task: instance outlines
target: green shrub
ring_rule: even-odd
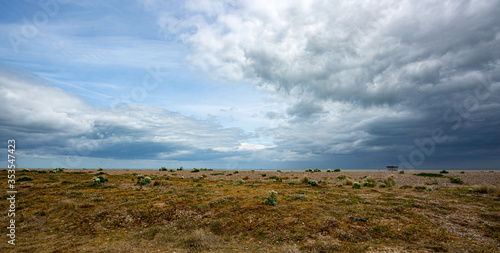
[[[165,167],[162,167],[158,170],[161,171],[167,171],[169,170]]]
[[[44,173],[48,173],[48,171],[46,170],[38,170],[38,173],[43,174]]]
[[[352,188],[357,189],[361,189],[361,184],[359,182],[355,182],[352,184]]]
[[[283,172],[281,170],[277,170],[277,172]]]
[[[65,169],[63,168],[57,168],[52,171],[52,172],[56,173],[60,173],[64,172]]]
[[[261,175],[262,177],[266,177],[268,175],[266,173],[262,173]]]
[[[316,168],[312,171],[315,172],[320,172],[322,171]]]
[[[106,175],[108,174],[102,171],[97,172],[99,173],[94,174],[94,176]]]
[[[268,205],[274,206],[278,204],[277,193],[277,192],[273,190],[271,191],[270,192],[270,196],[266,198],[266,201],[264,203]]]
[[[172,168],[173,169],[169,169],[169,172],[175,172],[176,170]]]
[[[150,184],[151,182],[151,178],[147,176],[145,178],[143,175],[139,174],[136,175],[137,179],[137,184],[142,185]]]
[[[30,172],[30,170],[28,169],[22,169],[18,172]]]
[[[459,172],[462,174],[463,174],[466,172],[464,171]]]
[[[398,173],[401,174],[405,174],[405,172],[406,171],[402,170]]]
[[[382,183],[378,186],[381,188],[386,188],[386,184],[384,183]]]
[[[311,180],[306,183],[312,186],[318,186],[318,182],[314,180]]]
[[[236,171],[232,174],[238,174],[239,172],[240,171]]]
[[[200,171],[200,170],[196,168],[194,168],[190,171],[193,173],[201,172]]]
[[[347,176],[343,174],[339,176],[338,175],[337,179],[342,180],[343,180],[347,178]]]
[[[288,182],[288,185],[295,185],[295,183],[293,182]]]
[[[451,183],[458,184],[462,184],[465,182],[459,177],[450,177]]]
[[[341,170],[342,169],[338,168],[333,171],[335,172],[340,172]]]
[[[445,170],[440,171],[441,174],[448,174],[449,172]]]
[[[100,185],[108,181],[107,179],[101,176],[94,176],[92,179],[93,186],[94,185]]]
[[[178,170],[183,171],[184,169],[182,165],[181,167],[176,170]]]
[[[310,168],[309,168],[304,171],[306,172],[312,172],[314,171]]]
[[[365,187],[374,187],[378,185],[376,183],[368,182],[364,182],[363,185]]]
[[[103,171],[103,168],[100,167],[96,170],[99,171]]]
[[[17,181],[19,182],[26,181],[32,181],[33,179],[29,177],[23,176],[24,177],[20,177]]]
[[[441,174],[431,173],[421,173],[417,174],[413,174],[417,176],[430,177],[445,177]]]
[[[327,169],[326,172],[331,172],[331,169]]]

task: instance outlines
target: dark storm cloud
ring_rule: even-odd
[[[445,142],[437,143],[433,152],[424,158],[437,161],[439,156],[454,156],[457,160],[476,159],[483,154],[487,157],[498,152],[500,145],[499,115],[500,71],[500,1],[417,1],[405,2],[395,1],[357,2],[289,1],[285,3],[264,4],[258,1],[240,1],[229,10],[220,5],[209,12],[193,7],[197,1],[190,1],[185,8],[198,18],[191,20],[162,19],[171,23],[159,23],[166,28],[175,26],[182,37],[192,48],[191,62],[223,79],[248,81],[289,103],[286,116],[279,116],[285,123],[264,132],[273,137],[277,147],[273,150],[284,157],[305,157],[310,154],[329,159],[336,154],[368,154],[375,156],[391,154],[397,163],[397,156],[409,157],[418,146],[414,142],[431,137],[433,130],[440,129],[449,137]],[[197,27],[196,32],[183,33],[180,28]],[[278,119],[276,112],[269,112],[267,118]],[[493,167],[498,158],[482,164]]]

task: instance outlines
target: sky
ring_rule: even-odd
[[[453,168],[460,169],[500,169],[500,1],[330,1],[308,0],[265,1],[259,0],[213,1],[207,0],[165,1],[157,0],[115,1],[25,0],[0,1],[0,138],[4,144],[0,149],[0,167],[7,167],[7,140],[16,139],[16,167],[39,168],[166,168],[263,169],[303,169],[307,168],[384,169],[388,165],[398,165],[405,169]]]

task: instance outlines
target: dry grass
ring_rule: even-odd
[[[337,187],[343,182],[338,179],[328,179],[328,184],[315,186],[300,183],[300,181],[320,180],[328,177],[328,172],[305,173],[297,172],[268,172],[266,178],[257,172],[241,171],[236,174],[213,171],[200,178],[201,174],[188,171],[160,172],[141,171],[142,175],[152,177],[152,184],[138,186],[133,171],[104,175],[109,181],[99,186],[92,186],[91,179],[95,172],[79,174],[67,170],[63,173],[18,172],[17,176],[30,176],[33,180],[18,183],[16,218],[16,247],[4,246],[2,252],[218,252],[431,252],[438,251],[461,252],[491,252],[499,250],[500,236],[499,173],[486,173],[489,181],[483,185],[467,185],[467,182],[476,182],[472,172],[465,172],[465,185],[446,186],[447,177],[430,192],[408,188],[363,188]],[[407,173],[394,176],[399,186],[405,184],[424,185],[429,179]],[[263,203],[271,190],[278,192],[278,204],[273,206]],[[372,173],[369,182],[391,181],[389,174]],[[0,193],[0,209],[8,210],[7,193]],[[363,172],[349,175],[356,181],[362,181]],[[0,224],[7,224],[9,217],[1,215]],[[350,217],[367,218],[366,222],[352,221]],[[282,181],[269,179],[274,176],[281,177]],[[6,172],[2,170],[1,175],[5,178]],[[354,181],[346,176],[346,181]]]

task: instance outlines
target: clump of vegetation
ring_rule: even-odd
[[[28,169],[22,169],[18,172],[30,172],[30,170]]]
[[[162,167],[158,170],[161,171],[167,171],[169,170],[165,167]]]
[[[355,182],[352,184],[352,188],[357,189],[361,189],[361,184],[359,182]]]
[[[277,170],[277,172],[283,172],[281,170]]]
[[[94,174],[94,176],[106,175],[108,174],[102,171],[97,172],[99,173]]]
[[[341,170],[342,169],[338,168],[333,171],[335,172],[340,172]]]
[[[399,171],[399,174],[405,174],[405,172],[406,171],[403,170]]]
[[[280,177],[276,175],[274,175],[269,178],[273,179],[273,182],[282,182],[283,179]]]
[[[390,176],[383,180],[383,184],[384,183],[387,185],[385,186],[392,187],[396,185],[396,181],[395,181],[394,177]]]
[[[64,172],[65,169],[63,168],[56,168],[51,172],[56,173],[60,173]]]
[[[322,171],[316,168],[312,171],[315,172],[320,172]]]
[[[179,167],[181,168],[177,168],[177,170],[182,171],[184,170],[183,166]]]
[[[219,172],[221,173],[215,173],[209,174],[214,176],[221,175],[225,175],[225,173],[223,172]]]
[[[99,171],[103,171],[103,168],[100,167],[96,170]]]
[[[302,184],[306,184],[311,180],[307,177],[304,177],[305,178],[302,178],[301,182]]]
[[[314,171],[310,168],[309,168],[304,171],[306,172],[312,172]]]
[[[368,176],[369,177],[366,177],[363,183],[363,186],[368,187],[373,187],[377,186],[376,180]]]
[[[172,169],[167,170],[170,172],[175,172],[176,170],[172,168]]]
[[[43,174],[44,173],[48,173],[48,171],[46,170],[38,170],[38,173]]]
[[[262,173],[261,175],[262,177],[266,177],[268,175],[266,173]]]
[[[23,176],[24,177],[20,177],[17,181],[19,182],[28,181],[32,181],[33,179],[29,177]]]
[[[464,171],[459,172],[462,174],[463,174],[466,172]]]
[[[339,176],[338,175],[337,179],[342,180],[343,180],[347,178],[347,176],[343,174]]]
[[[196,168],[194,168],[190,171],[193,173],[201,172],[200,171],[200,170]]]
[[[331,172],[331,169],[327,169],[326,172]]]
[[[427,187],[425,186],[420,186],[422,185],[418,186],[415,186],[415,189],[418,190],[422,191],[427,189]]]
[[[382,183],[378,186],[381,188],[386,188],[387,187],[385,183]]]
[[[102,184],[108,181],[107,179],[101,176],[95,176],[92,178],[92,182],[94,186],[95,185],[97,186]]]
[[[312,186],[318,186],[318,182],[314,180],[311,180],[306,183]]]
[[[445,170],[440,171],[441,174],[448,174],[449,172]]]
[[[344,185],[348,186],[353,185],[353,182],[351,178],[346,178],[344,182]]]
[[[459,177],[450,177],[451,183],[458,184],[462,184],[465,182]]]
[[[136,175],[137,179],[137,184],[142,185],[140,186],[145,185],[152,183],[151,182],[151,178],[147,176],[145,178],[143,175],[139,174]]]
[[[238,174],[239,172],[240,171],[236,171],[232,174]]]
[[[277,193],[277,192],[273,190],[271,191],[270,192],[270,196],[266,198],[266,201],[264,203],[268,205],[274,206],[278,204]]]
[[[445,177],[441,174],[431,173],[421,173],[417,174],[413,174],[417,176],[430,177]]]

